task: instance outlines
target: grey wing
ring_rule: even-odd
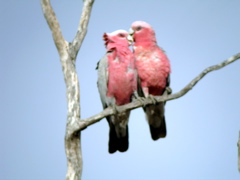
[[[100,96],[103,107],[104,108],[106,108],[107,104],[106,106],[106,96],[107,90],[108,74],[108,60],[106,54],[98,63],[98,69],[97,67],[98,71],[98,79],[97,83],[98,89]]]
[[[97,83],[98,89],[100,96],[103,107],[104,108],[105,108],[111,105],[115,100],[112,98],[107,97],[107,93],[108,83],[108,62],[107,53],[98,63],[98,68],[97,66],[98,72],[98,79]]]

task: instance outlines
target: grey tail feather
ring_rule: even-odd
[[[161,121],[161,125],[159,127],[155,127],[151,125],[149,125],[152,139],[155,140],[159,140],[157,139],[166,137],[166,128],[165,117],[163,117]]]
[[[124,137],[118,138],[118,149],[120,152],[124,152],[128,150],[129,145],[128,138],[129,138],[128,135],[129,137],[128,132],[128,124],[126,127],[126,133]]]
[[[157,139],[162,138],[166,137],[167,132],[166,127],[166,125],[164,113],[164,103],[158,103],[155,105],[147,105],[144,109],[144,110],[146,114],[150,129],[152,139],[155,140],[159,140]]]
[[[118,151],[123,152],[127,151],[128,147],[129,147],[128,136],[128,124],[126,127],[126,132],[125,136],[119,137],[118,137],[116,132],[115,127],[111,120],[111,117],[107,117],[108,122],[110,127],[109,136],[109,148],[108,150],[110,154],[115,153],[118,149]]]

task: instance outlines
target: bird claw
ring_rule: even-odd
[[[170,87],[166,87],[165,91],[168,95],[172,93],[172,89]]]
[[[117,114],[119,112],[116,105],[112,105],[112,107],[114,114]]]
[[[133,93],[133,97],[132,100],[136,100],[141,102],[140,103],[144,104],[144,97],[140,97],[137,92],[138,91],[134,91]]]
[[[145,99],[144,97],[140,97],[136,91],[135,90],[133,95],[135,99],[135,100],[140,101],[141,105],[142,103],[144,107],[146,106]]]
[[[138,91],[134,91],[132,97],[132,101],[134,99],[138,100],[139,96],[137,92]]]
[[[158,102],[156,98],[152,95],[149,94],[148,99],[149,99],[153,102],[151,103],[155,105],[157,102]]]
[[[138,97],[137,100],[140,101],[141,105],[142,103],[144,108],[146,106],[145,99],[144,97]]]

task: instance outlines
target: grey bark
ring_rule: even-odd
[[[66,176],[66,180],[76,180],[81,179],[82,169],[82,159],[81,146],[80,139],[81,135],[80,131],[73,132],[72,127],[80,121],[80,93],[79,82],[75,66],[76,58],[85,36],[87,32],[87,28],[91,12],[92,7],[94,0],[84,0],[84,3],[81,17],[77,32],[74,39],[72,43],[66,42],[61,32],[60,26],[58,22],[55,14],[52,8],[49,0],[41,0],[42,9],[46,20],[52,33],[53,39],[59,54],[65,81],[67,92],[66,90],[68,109],[65,139],[65,147],[68,165],[68,168]]]

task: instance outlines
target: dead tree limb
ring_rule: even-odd
[[[60,26],[50,3],[50,0],[41,0],[42,9],[46,20],[52,33],[53,39],[56,46],[59,54],[65,81],[67,91],[66,94],[67,96],[68,110],[66,127],[65,142],[65,147],[68,165],[68,168],[66,176],[66,180],[77,180],[81,179],[82,169],[82,156],[81,152],[80,131],[73,132],[72,128],[76,123],[80,121],[80,93],[79,82],[75,66],[76,59],[77,55],[85,36],[87,32],[87,28],[91,12],[92,7],[94,0],[84,0],[84,3],[81,17],[77,32],[74,39],[72,43],[66,42],[61,32]]]
[[[183,96],[193,88],[205,75],[212,71],[220,69],[237,60],[240,59],[240,53],[237,54],[218,64],[207,68],[203,71],[188,84],[181,90],[179,92],[165,96],[156,96],[157,101],[160,102],[168,101],[173,100],[179,98]],[[93,124],[99,121],[107,116],[115,114],[113,109],[109,107],[101,112],[91,117],[84,119],[81,120],[75,124],[72,133],[77,132],[84,129],[88,126]],[[135,109],[143,106],[144,105],[150,104],[153,102],[149,99],[145,98],[144,102],[136,101],[133,102],[122,106],[118,106],[117,109],[119,112],[123,112],[123,111]]]

